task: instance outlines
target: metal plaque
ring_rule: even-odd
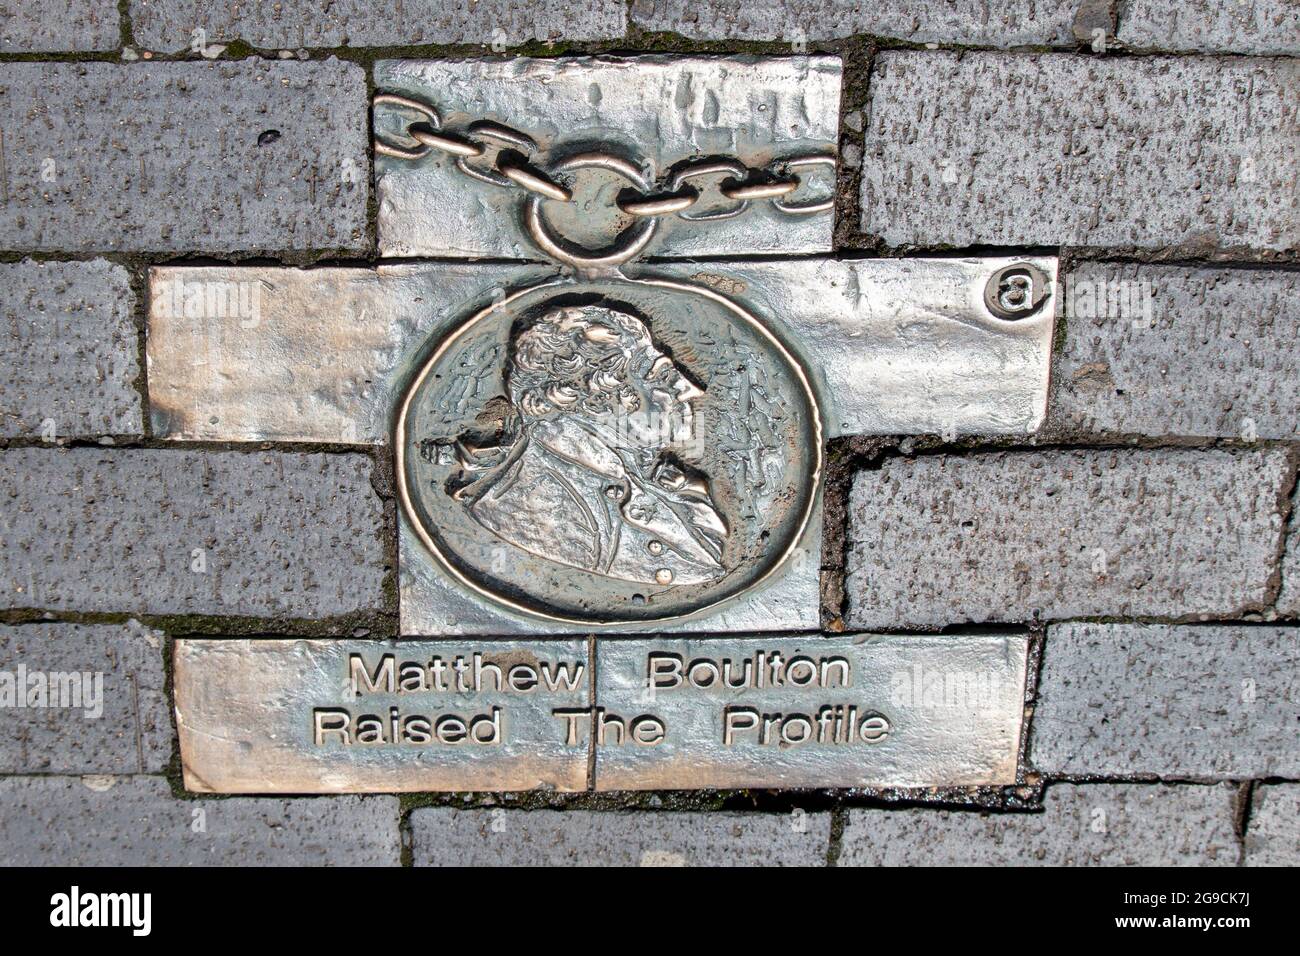
[[[841,63],[833,57],[648,57],[379,62],[372,108],[381,255],[439,259],[347,268],[168,266],[151,269],[147,351],[153,433],[171,441],[291,441],[377,446],[392,459],[397,505],[400,629],[403,642],[183,640],[176,645],[176,698],[187,784],[196,789],[250,792],[381,790],[1008,785],[1016,781],[1028,640],[1019,636],[827,638],[818,634],[826,442],[853,434],[1030,434],[1044,421],[1058,288],[1054,257],[843,259],[807,255],[832,248]],[[895,683],[905,673],[981,675],[980,695],[944,711]],[[584,679],[554,686],[545,675],[562,666]],[[676,666],[685,684],[656,683]]]
[[[556,266],[438,262],[353,268],[163,266],[151,269],[147,354],[154,433],[168,440],[277,441],[388,444],[397,404],[423,353],[483,309],[515,292],[561,278]],[[825,438],[856,434],[1029,434],[1040,428],[1045,414],[1056,296],[1025,317],[1007,319],[991,313],[984,298],[990,282],[1009,268],[1027,266],[1040,271],[1054,294],[1058,277],[1055,257],[954,258],[630,263],[622,271],[633,279],[664,279],[710,290],[760,320],[801,361],[822,413]],[[701,298],[665,295],[660,317],[676,319],[674,308]]]
[[[831,638],[610,641],[600,644],[596,706],[595,780],[597,790],[630,790],[845,787],[898,788],[1009,785],[1017,783],[1028,644],[1026,636],[984,634],[969,636],[860,636]],[[662,734],[653,747],[618,737],[617,725],[601,729],[608,715],[650,715]]]
[[[514,197],[490,161],[502,152],[537,166],[550,167],[595,149],[633,162],[635,174],[674,190],[693,185],[705,194],[703,202],[685,218],[673,216],[661,222],[655,256],[817,253],[831,250],[833,220],[830,214],[790,216],[768,202],[733,201],[720,194],[726,178],[795,161],[808,175],[806,184],[786,201],[806,206],[834,196],[835,168],[823,163],[837,152],[841,69],[839,57],[697,57],[616,57],[475,59],[455,61],[379,61],[375,66],[375,86],[389,95],[375,103],[374,126],[381,145],[375,166],[382,256],[468,258],[546,258],[514,224]],[[572,209],[555,209],[556,223],[565,234],[591,239],[624,228],[633,220],[612,201],[631,182],[613,169],[585,165],[565,174],[578,196]],[[429,133],[464,144],[482,144],[487,152],[469,156],[429,144]],[[413,160],[384,153],[382,146],[423,154]]]
[[[437,642],[383,642],[348,640],[273,640],[185,639],[175,642],[173,683],[186,789],[198,792],[301,793],[445,790],[583,790],[588,780],[588,742],[565,743],[566,713],[589,714],[591,665],[586,641],[518,643],[496,641],[474,646]]]
[[[442,342],[417,373],[398,412],[395,435],[398,481],[406,517],[425,546],[463,583],[500,603],[550,617],[594,623],[672,618],[722,603],[765,580],[796,545],[813,509],[821,467],[821,421],[811,386],[799,362],[760,320],[706,287],[670,281],[610,277],[576,282],[562,279],[517,293],[473,316]]]
[[[1027,639],[1023,634],[966,636],[873,635],[589,642],[567,641],[501,642],[181,639],[175,643],[174,681],[186,787],[197,792],[296,793],[354,791],[591,790],[869,787],[908,788],[1015,785],[1024,711]]]
[[[176,440],[282,440],[342,443],[395,443],[404,505],[399,514],[401,631],[412,635],[585,633],[593,625],[612,632],[816,629],[821,528],[819,451],[825,439],[844,434],[1026,434],[1040,426],[1045,411],[1056,296],[1022,319],[991,312],[986,291],[1010,270],[1031,270],[1054,291],[1056,260],[1035,257],[629,264],[616,275],[584,279],[538,265],[432,263],[358,268],[162,267],[151,270],[148,366],[154,433]],[[599,448],[584,451],[588,466],[566,481],[570,522],[592,530],[566,563],[538,553],[538,523],[496,533],[487,506],[471,507],[495,482],[482,480],[507,455],[506,428],[523,428],[522,401],[509,393],[519,325],[548,316],[553,335],[564,308],[570,334],[615,326],[640,347],[623,388],[646,397],[639,415],[613,406],[570,416],[651,457],[618,479],[597,486]],[[633,483],[680,520],[673,546],[627,515]],[[611,567],[638,561],[638,571],[606,574],[595,565],[598,547]],[[672,379],[667,392],[649,377]]]

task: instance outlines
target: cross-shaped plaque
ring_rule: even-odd
[[[147,355],[155,434],[178,441],[279,441],[382,446],[392,458],[399,545],[400,641],[177,641],[177,708],[188,785],[218,791],[589,789],[778,786],[938,787],[1016,784],[1028,639],[1018,635],[852,638],[822,633],[819,587],[828,442],[852,434],[1032,434],[1044,418],[1056,302],[1056,259],[832,257],[837,164],[840,64],[838,58],[648,57],[388,62],[377,64],[373,114],[380,264],[312,268],[171,266],[152,269]],[[926,668],[983,679],[982,706],[945,713],[926,708]]]

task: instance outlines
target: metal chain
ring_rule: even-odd
[[[616,201],[620,211],[639,219],[653,219],[673,215],[688,221],[717,221],[742,215],[753,202],[767,201],[785,215],[804,216],[832,209],[835,197],[797,201],[791,198],[806,181],[793,171],[813,167],[838,168],[835,157],[823,154],[803,154],[775,161],[764,168],[749,167],[735,159],[711,160],[686,166],[673,175],[663,189],[643,189],[634,196]],[[414,111],[422,118],[407,124],[404,136],[417,145],[411,148],[386,139],[376,131],[375,150],[379,154],[413,162],[436,150],[455,157],[455,166],[462,174],[494,186],[520,189],[557,202],[573,202],[573,191],[555,180],[555,169],[548,170],[530,161],[540,148],[535,138],[503,124],[482,120],[468,124],[462,137],[441,132],[441,114],[431,105],[399,95],[383,93],[374,97],[373,106],[390,105]],[[704,197],[704,191],[690,184],[690,180],[720,176],[716,192],[732,205],[707,212],[689,211]],[[497,155],[488,166],[470,164],[486,154],[490,144],[497,146]]]

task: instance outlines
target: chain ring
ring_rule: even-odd
[[[540,249],[557,261],[578,268],[591,269],[617,266],[635,257],[648,245],[658,228],[658,219],[654,217],[640,218],[603,251],[587,255],[574,252],[570,247],[574,244],[565,240],[545,218],[542,212],[542,204],[547,197],[538,193],[532,193],[525,211],[525,224],[530,237]],[[653,184],[633,163],[605,152],[587,152],[569,158],[554,165],[554,172],[561,173],[590,168],[604,169],[622,176],[644,193],[649,192]]]

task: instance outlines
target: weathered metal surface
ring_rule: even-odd
[[[178,640],[174,653],[175,703],[187,788],[207,792],[273,792],[1003,785],[1016,782],[1028,644],[1024,636],[789,637],[818,629],[825,440],[853,433],[1029,434],[1044,418],[1057,295],[1055,258],[727,261],[718,257],[829,252],[832,243],[841,66],[837,57],[677,57],[537,59],[379,62],[371,108],[381,256],[510,260],[318,269],[171,267],[152,269],[147,352],[153,432],[168,439],[389,445],[395,458],[401,634],[442,640]]]
[[[197,792],[261,793],[368,792],[552,789],[566,792],[588,787],[588,740],[565,744],[569,710],[589,714],[590,665],[585,641],[495,642],[477,647],[441,642],[386,642],[347,640],[281,640],[179,639],[174,650],[175,707],[186,789]]]
[[[441,336],[466,308],[500,294],[507,285],[555,273],[546,267],[439,263],[425,266],[392,265],[377,268],[163,267],[151,269],[147,353],[151,416],[154,434],[173,440],[282,441],[382,444],[388,441],[390,413],[405,366],[424,338]]]
[[[1021,736],[1028,641],[1024,635],[860,636],[595,641],[595,687],[584,641],[424,641],[180,639],[175,644],[175,698],[185,786],[195,792],[283,793],[340,792],[793,788],[992,786],[1015,784]]]
[[[664,192],[687,185],[686,168],[720,159],[759,173],[787,174],[781,161],[815,156],[819,164],[837,153],[841,66],[837,56],[711,57],[638,56],[546,59],[394,60],[377,62],[374,81],[382,97],[374,109],[380,250],[383,256],[489,257],[539,259],[549,256],[528,239],[522,225],[527,192],[540,184],[497,170],[495,156],[503,148],[513,157],[513,170],[549,171],[571,158],[596,149],[628,164]],[[795,195],[723,196],[726,176],[744,178],[734,169],[691,178],[689,185],[707,196],[691,211],[663,216],[649,255],[674,256],[829,252],[834,222],[828,210],[812,216],[804,209],[834,195],[834,169],[810,164],[787,170],[805,182]],[[602,246],[617,232],[636,226],[636,217],[614,202],[621,190],[645,184],[606,169],[564,169],[559,187],[573,191],[573,203],[548,203],[557,230],[585,246]],[[404,107],[393,94],[427,107]]]
[[[422,353],[483,307],[523,287],[559,276],[556,266],[455,263],[430,263],[359,268],[163,267],[152,268],[148,346],[150,399],[155,433],[168,439],[241,441],[280,440],[386,444],[399,392]],[[802,362],[813,384],[829,437],[844,434],[968,433],[1013,434],[1036,430],[1045,412],[1053,321],[1058,309],[1055,257],[1029,257],[662,263],[628,265],[629,277],[680,280],[722,294],[764,322]],[[985,284],[998,269],[1023,261],[1045,273],[1052,294],[1032,316],[1010,321],[995,318],[984,305]]]
[[[578,622],[539,615],[523,608],[489,598],[458,580],[426,547],[403,513],[399,512],[399,601],[401,633],[408,635],[540,635],[600,633],[604,634],[805,631],[819,628],[819,571],[821,551],[821,499],[818,493],[803,533],[787,558],[760,583],[727,600],[667,619],[625,620],[602,623],[599,618]]]
[[[438,347],[419,371],[403,403],[396,426],[397,478],[407,520],[426,547],[459,581],[499,602],[555,618],[597,623],[659,619],[691,613],[753,588],[780,566],[797,542],[813,509],[821,468],[820,416],[801,365],[757,318],[706,287],[655,280],[602,279],[581,281],[559,280],[521,291],[471,317]]]
[[[1057,295],[1055,259],[954,259],[628,264],[624,273],[578,281],[545,266],[433,263],[354,269],[164,267],[153,270],[148,352],[154,433],[174,439],[387,442],[409,395],[418,415],[400,447],[401,628],[406,635],[579,633],[585,626],[637,633],[670,616],[672,631],[815,629],[820,536],[818,428],[823,438],[856,433],[1020,434],[1035,431],[1044,416]],[[534,323],[555,307],[573,307],[584,329],[606,308],[595,303],[623,303],[613,311],[645,342],[639,374],[621,373],[610,394],[641,392],[651,438],[631,443],[650,455],[629,464],[637,489],[686,519],[677,523],[676,545],[624,521],[630,486],[610,502],[620,508],[583,545],[585,556],[556,561],[555,535],[514,517],[508,530],[470,499],[517,441],[523,417],[508,385],[517,322]],[[1044,299],[1024,318],[1002,320],[989,311],[986,292],[995,275],[1023,264],[1042,272]],[[603,416],[616,437],[644,430],[620,403]],[[655,355],[664,359],[652,370],[676,383],[667,393],[647,381]],[[594,520],[591,495],[577,494],[569,506]],[[618,570],[594,575],[597,543]],[[656,563],[655,541],[681,560]]]
[[[598,646],[595,786],[598,790],[871,787],[876,789],[1015,784],[1023,718],[1028,638],[1022,635],[840,636],[832,638],[605,641]],[[611,722],[601,742],[600,723],[614,715],[630,726],[625,732]],[[633,720],[639,720],[640,741],[629,732]]]
[[[805,380],[822,417],[822,435],[862,433],[1031,433],[1044,419],[1056,301],[1054,259],[944,259],[628,265],[623,277],[546,284],[481,311],[462,329],[487,323],[496,329],[475,353],[451,338],[423,371],[439,378],[431,395],[417,382],[410,400],[423,408],[422,423],[400,433],[398,475],[404,507],[401,524],[401,628],[408,634],[550,634],[566,620],[623,634],[659,629],[672,632],[801,630],[816,627],[818,538],[796,531],[804,501],[811,501],[807,525],[820,530],[819,475],[807,449],[808,429],[798,425]],[[598,496],[612,491],[616,506],[630,504],[622,477],[584,495],[578,486],[599,484],[590,465],[556,482],[550,501],[529,462],[512,456],[530,447],[509,381],[515,334],[571,289],[601,302],[628,301],[650,331],[648,348],[658,354],[667,341],[672,374],[705,387],[690,404],[693,431],[680,459],[695,477],[726,531],[717,581],[675,581],[679,568],[664,563],[641,570],[675,575],[665,582],[593,573],[599,561],[623,562],[618,547],[666,544],[668,539],[640,535]],[[1037,283],[1021,318],[1001,319],[988,308],[989,284],[1028,270]],[[773,365],[734,332],[751,319],[787,351],[788,361]],[[517,502],[506,509],[492,505],[500,479],[524,476],[514,496],[533,502],[545,521],[533,520]],[[715,498],[718,488],[741,488],[747,474],[767,480],[770,501]],[[644,473],[652,475],[663,449],[653,446]],[[583,557],[559,557],[579,536]],[[561,518],[566,508],[585,517]],[[475,370],[469,387],[463,369]]]
[[[628,264],[628,276],[656,275],[705,285],[739,302],[780,332],[808,371],[823,415],[827,437],[856,434],[1027,434],[1041,427],[1046,408],[1053,331],[1059,307],[1056,258],[1031,256],[1015,258],[978,257],[843,260],[814,259],[786,262]],[[1046,283],[1038,308],[1010,321],[993,315],[985,304],[985,286],[998,272],[1028,265],[1041,273]]]

